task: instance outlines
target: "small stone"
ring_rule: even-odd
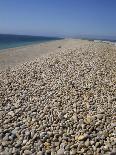
[[[75,122],[77,121],[77,115],[75,113],[72,117]]]
[[[75,140],[77,140],[81,141],[87,139],[88,135],[87,134],[83,134],[85,135],[75,136]]]
[[[76,150],[72,149],[74,150],[70,150],[70,155],[76,155]]]
[[[12,134],[16,135],[16,134],[18,131],[18,129],[14,129],[13,131],[12,129]]]
[[[25,145],[28,141],[29,140],[25,139],[23,141],[23,145]]]
[[[103,114],[97,114],[97,118],[101,120],[103,118]]]
[[[27,150],[25,150],[24,153],[24,155],[31,155],[33,153],[31,151]]]
[[[60,149],[57,151],[57,155],[64,155],[64,149]]]
[[[41,132],[40,134],[40,138],[41,140],[44,136],[45,138],[46,132]]]
[[[27,130],[25,133],[25,136],[30,136],[31,132],[30,134],[30,131]]]
[[[88,138],[85,142],[85,146],[88,147],[89,147],[90,143]]]
[[[90,141],[90,144],[93,145],[94,145],[95,142],[94,141]]]
[[[24,145],[22,148],[22,150],[26,150],[30,149],[30,146],[28,145]]]
[[[3,139],[4,141],[8,141],[9,140],[9,136],[7,134]]]
[[[7,146],[8,144],[8,142],[6,141],[2,141],[2,146]]]
[[[84,121],[86,124],[90,124],[92,120],[92,117],[90,115],[86,115],[88,116],[84,119]]]
[[[49,147],[50,145],[50,143],[46,142],[44,144],[45,147]]]
[[[17,136],[13,134],[12,133],[10,137],[9,135],[9,140],[11,140],[11,141]]]
[[[16,107],[14,108],[18,108],[21,101],[19,100],[15,102],[12,104]]]
[[[12,152],[14,155],[16,153],[16,149],[17,148],[13,147]]]
[[[22,143],[22,141],[17,141],[16,145],[14,146],[16,147],[20,147]]]
[[[95,146],[96,148],[100,146],[100,143],[98,142],[96,142]]]
[[[36,154],[39,155],[44,155],[44,152],[42,151],[40,151]]]
[[[64,117],[65,118],[67,119],[68,118],[68,114],[65,114]]]
[[[67,144],[63,142],[60,144],[60,148],[64,149],[66,145]],[[59,145],[58,144],[58,146],[59,146]]]
[[[64,154],[66,155],[70,155],[70,151],[64,151]]]
[[[110,150],[109,149],[109,146],[107,145],[106,145],[102,148],[106,151]]]
[[[8,115],[12,116],[13,118],[15,114],[13,111],[9,111],[11,112],[8,112]]]

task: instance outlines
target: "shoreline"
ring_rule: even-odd
[[[0,50],[0,71],[2,71],[10,67],[10,68],[13,67],[17,66],[26,62],[32,61],[37,58],[45,55],[51,53],[58,53],[56,52],[69,49],[73,49],[80,47],[81,44],[85,45],[89,42],[91,42],[95,44],[103,44],[107,46],[111,46],[115,48],[116,46],[111,44],[109,44],[105,42],[98,42],[86,40],[78,39],[73,39],[69,38],[71,39],[65,39],[50,41],[42,43],[31,44],[29,45],[23,46],[12,48],[11,48]]]
[[[49,40],[51,41],[39,42],[31,43],[31,42],[28,44],[19,46],[6,48],[2,49],[0,49],[0,53],[3,52],[4,52],[11,49],[11,50],[14,49],[20,49],[21,47],[21,49],[26,47],[40,44],[45,44],[50,42],[59,41],[59,40]],[[60,40],[64,40],[65,39],[60,39]]]
[[[55,40],[53,41],[48,41],[41,43],[36,43],[23,46],[11,48],[5,49],[1,49],[0,52],[0,71],[7,69],[9,67],[15,67],[13,66],[18,65],[26,62],[27,61],[31,61],[28,59],[32,57],[32,59],[33,59],[43,54],[48,52],[49,50],[50,49],[45,49],[45,47],[49,46],[49,44],[56,44],[58,43],[59,45],[59,41],[62,41],[60,40]],[[21,56],[24,59],[22,60],[21,61]],[[50,45],[52,46],[53,46],[55,45]],[[17,57],[19,56],[20,58]],[[65,39],[61,39],[63,40]]]
[[[79,46],[80,42],[84,43],[88,41],[83,41],[79,39],[60,39],[62,40],[58,40],[50,41],[46,42],[37,44],[33,44],[25,46],[20,46],[20,47],[4,49],[0,51],[0,71],[4,70],[10,67],[14,67],[21,64],[26,62],[31,61],[37,58],[47,54],[50,53],[54,52],[54,53],[62,49],[62,50],[70,48],[74,48]],[[58,47],[61,46],[61,48]]]
[[[43,42],[39,42],[31,43],[31,42],[28,44],[19,46],[6,48],[0,49],[0,54],[2,52],[6,52],[7,50],[20,49],[27,47],[31,47],[35,45],[39,45],[46,44],[52,42],[66,40],[75,40],[88,41],[98,43],[105,43],[111,45],[115,45],[116,47],[116,42],[103,40],[97,40],[99,39],[95,40],[97,39],[91,40],[87,39],[83,39],[79,38],[81,39],[71,38],[63,38],[65,39],[53,40]]]

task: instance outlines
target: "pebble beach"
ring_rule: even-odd
[[[33,57],[31,52],[28,53],[28,59],[21,59],[25,55],[19,53],[20,57],[15,56],[19,54],[14,51],[12,52],[15,58],[17,57],[17,61],[10,57],[6,59],[4,55],[8,55],[8,51],[6,54],[1,51],[0,60],[4,59],[5,65],[1,62],[0,81],[0,155],[116,155],[116,46],[103,43],[83,40],[69,39],[38,45],[33,45],[33,47],[25,47],[26,52],[33,50]],[[44,50],[50,52],[43,52],[43,54],[37,52],[42,50],[42,45]],[[10,69],[8,66],[10,63]]]

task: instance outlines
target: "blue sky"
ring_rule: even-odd
[[[47,35],[54,36],[75,36],[80,35],[111,36],[115,36],[116,38],[116,0],[0,0],[0,33],[19,34],[40,35],[49,36]]]

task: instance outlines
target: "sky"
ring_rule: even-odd
[[[111,36],[116,37],[116,0],[0,0],[0,33],[4,34],[23,34],[32,35],[55,36],[63,36],[70,37],[74,36],[74,37],[82,35],[105,36]]]

